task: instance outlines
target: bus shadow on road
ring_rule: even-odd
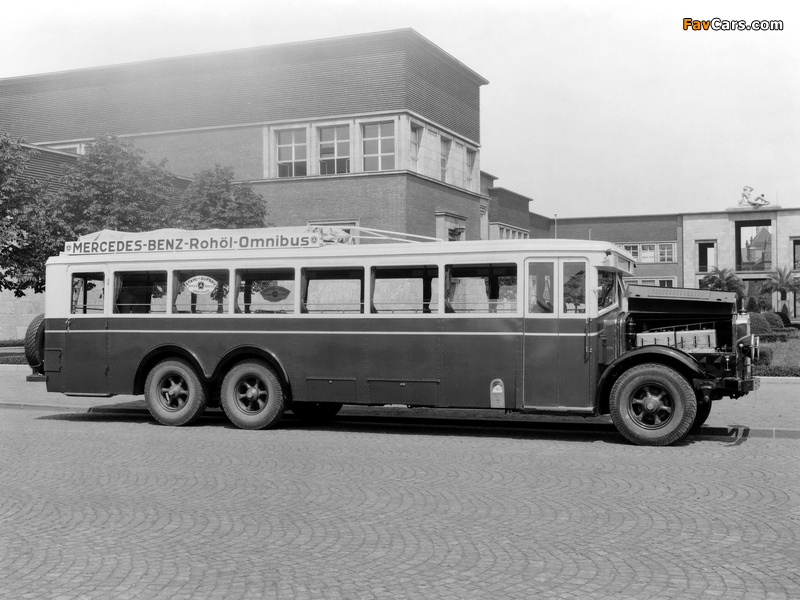
[[[288,414],[277,425],[276,430],[307,432],[359,434],[385,434],[415,436],[470,437],[492,437],[510,439],[548,439],[581,443],[603,442],[624,445],[629,443],[610,425],[596,424],[579,424],[525,421],[486,421],[462,418],[361,416],[357,417],[338,417],[323,423],[313,423]],[[46,414],[36,418],[42,420],[80,422],[100,424],[118,422],[164,427],[147,413],[127,411],[109,411],[99,407],[90,411]],[[228,420],[222,411],[210,410],[190,428],[220,428],[232,431],[241,431]],[[269,435],[270,430],[265,430],[263,435]]]

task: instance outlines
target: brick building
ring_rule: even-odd
[[[166,159],[169,170],[184,179],[217,164],[233,167],[236,179],[251,185],[265,200],[269,221],[279,226],[318,224],[352,225],[440,237],[447,240],[546,237],[605,239],[627,247],[638,259],[636,282],[666,286],[695,286],[709,266],[730,266],[753,287],[766,276],[750,256],[760,251],[759,267],[800,264],[800,211],[768,207],[711,213],[556,219],[529,212],[530,198],[495,185],[497,177],[481,171],[480,90],[489,81],[410,28],[392,31],[14,78],[0,80],[0,129],[43,150],[37,168],[44,172],[79,154],[100,135],[110,134],[130,140],[154,162]],[[41,299],[30,299],[31,307],[22,312],[0,296],[0,336],[15,338],[41,306]],[[743,239],[749,244],[741,259]]]
[[[531,213],[530,236],[609,240],[623,246],[637,258],[637,268],[630,282],[667,287],[697,287],[704,276],[715,267],[731,269],[745,283],[747,296],[756,296],[762,283],[775,269],[788,267],[800,277],[800,209],[775,206],[753,206],[743,203],[724,211],[676,214],[554,219]],[[790,316],[800,317],[800,295],[789,294],[787,300]],[[777,309],[783,307],[777,292],[772,297],[772,306]]]
[[[270,221],[278,226],[312,223],[350,224],[456,239],[477,239],[488,232],[491,211],[508,217],[508,208],[489,209],[494,197],[482,189],[480,166],[480,89],[487,80],[411,29],[393,31],[7,79],[0,81],[0,128],[42,147],[79,153],[96,137],[107,133],[132,140],[153,161],[167,160],[171,172],[188,177],[215,164],[233,166],[236,179],[247,182],[264,197]],[[520,199],[514,222],[503,224],[527,232],[527,200]]]

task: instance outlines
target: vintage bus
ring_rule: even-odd
[[[194,423],[208,406],[220,406],[233,424],[246,429],[272,428],[288,409],[304,419],[331,419],[344,404],[464,408],[586,416],[609,415],[623,436],[637,444],[664,445],[676,442],[707,419],[713,400],[744,395],[755,387],[751,364],[758,347],[745,313],[737,313],[734,295],[703,290],[635,287],[626,290],[622,279],[634,269],[632,257],[613,243],[575,240],[399,241],[385,232],[350,233],[316,228],[269,228],[242,230],[163,230],[143,233],[99,232],[66,244],[65,251],[48,260],[43,366],[48,390],[75,395],[143,394],[152,416],[161,423],[174,426]]]

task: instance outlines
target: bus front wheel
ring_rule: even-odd
[[[660,364],[651,363],[635,366],[622,374],[612,388],[610,398],[610,413],[615,426],[622,435],[635,444],[655,446],[669,445],[682,439],[689,431],[695,420],[697,409],[695,392],[685,377],[670,367]]]
[[[243,429],[264,429],[274,426],[283,415],[285,408],[285,401],[280,381],[271,368],[261,361],[243,361],[234,366],[226,375],[221,386],[220,403],[226,415],[233,424]]]
[[[165,425],[178,426],[191,424],[198,420],[205,410],[207,403],[207,395],[205,387],[193,368],[186,360],[177,358],[160,362],[149,372],[145,384],[145,399],[148,410],[155,419]]]

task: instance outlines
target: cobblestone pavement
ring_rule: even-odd
[[[318,599],[403,598],[445,599],[550,598],[599,599],[792,599],[800,598],[800,441],[793,439],[703,439],[668,448],[635,447],[616,436],[569,435],[493,428],[463,430],[437,426],[346,424],[313,427],[288,419],[277,430],[256,432],[233,429],[225,420],[209,418],[190,428],[163,428],[145,416],[8,410],[0,411],[0,598],[66,600],[252,598]]]

